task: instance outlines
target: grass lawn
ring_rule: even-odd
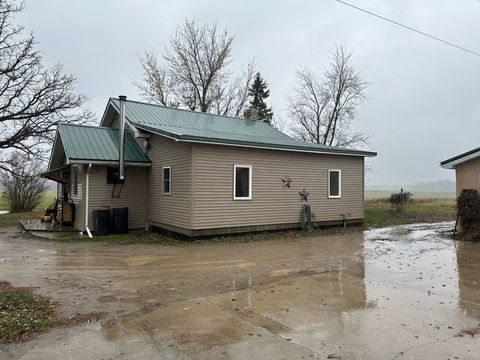
[[[456,214],[456,204],[454,199],[444,198],[438,199],[414,199],[412,204],[406,206],[405,210],[400,212],[393,209],[386,199],[366,200],[365,205],[365,212],[364,227],[369,228],[376,228],[394,225],[413,223],[430,222],[451,221],[455,220]]]
[[[54,309],[55,305],[48,299],[32,294],[29,289],[15,288],[11,287],[8,283],[0,282],[0,344],[18,340],[26,337],[32,334],[48,328],[58,323],[54,315]]]

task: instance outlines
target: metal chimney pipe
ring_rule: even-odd
[[[119,179],[122,183],[125,179],[124,158],[124,150],[125,128],[125,108],[126,96],[120,94],[119,98],[120,104],[120,108],[119,131]]]

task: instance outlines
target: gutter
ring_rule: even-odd
[[[119,98],[120,104],[120,108],[119,131],[119,179],[122,184],[125,179],[124,172],[125,174],[125,160],[124,156],[125,138],[125,108],[126,96],[120,94]]]
[[[376,152],[357,150],[343,149],[343,151],[324,149],[315,149],[301,148],[301,146],[294,148],[285,148],[280,145],[276,146],[272,144],[259,145],[246,143],[240,143],[234,144],[234,143],[211,140],[203,140],[183,137],[174,133],[170,133],[166,134],[165,132],[145,126],[134,125],[139,129],[150,132],[163,137],[168,138],[177,142],[194,143],[213,145],[231,146],[236,147],[251,148],[271,150],[292,152],[309,153],[316,154],[348,156],[367,157],[373,157],[378,156]]]
[[[114,160],[97,161],[93,160],[81,160],[71,159],[70,164],[94,165],[109,166],[118,166],[119,162]],[[150,167],[152,166],[151,162],[130,162],[126,161],[124,166],[141,167]]]
[[[93,236],[88,226],[89,212],[89,183],[90,171],[92,167],[92,164],[90,163],[87,168],[85,180],[85,231],[86,231],[89,238],[93,238]]]

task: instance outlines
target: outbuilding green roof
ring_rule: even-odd
[[[66,156],[70,162],[81,160],[96,162],[119,162],[119,129],[91,126],[64,124],[60,123],[58,126],[58,131]],[[141,149],[130,132],[125,132],[125,162],[136,163],[150,163],[150,159]]]
[[[441,161],[440,166],[447,169],[452,169],[457,165],[466,161],[471,160],[475,158],[480,157],[480,147],[473,149],[453,157],[443,161]]]
[[[125,115],[128,122],[139,129],[165,136],[181,141],[199,142],[240,146],[265,148],[282,150],[321,153],[330,153],[360,156],[376,156],[375,152],[319,145],[296,140],[286,135],[264,122],[255,120],[216,115],[194,111],[172,108],[160,105],[127,100],[125,108]],[[109,105],[112,105],[119,113],[119,99],[110,97]]]

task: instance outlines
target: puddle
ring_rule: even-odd
[[[1,210],[0,211],[0,215],[1,215],[9,213],[9,211]]]

